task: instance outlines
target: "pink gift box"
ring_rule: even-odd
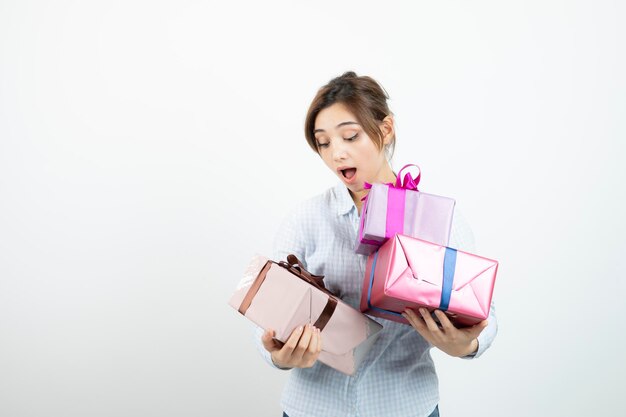
[[[355,247],[355,252],[360,254],[369,255],[397,233],[422,239],[444,246],[448,245],[455,203],[454,199],[417,191],[420,175],[415,180],[408,172],[402,182],[401,177],[402,170],[412,165],[407,165],[399,171],[396,184],[366,184],[366,187],[371,187],[363,206],[357,241]]]
[[[431,312],[437,309],[443,310],[457,327],[463,327],[475,324],[488,317],[498,265],[497,261],[404,235],[397,235],[368,258],[363,285],[360,309],[364,313],[406,324],[409,322],[399,314],[407,308],[414,309],[425,307]]]
[[[310,323],[321,329],[322,347],[318,360],[348,375],[352,375],[376,339],[383,326],[346,304],[324,288],[322,277],[309,274],[302,266],[295,256],[290,255],[287,262],[277,263],[258,256],[253,259],[236,290],[228,303],[246,317],[264,329],[273,328],[277,340],[285,342],[296,327]]]

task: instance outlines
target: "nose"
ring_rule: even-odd
[[[341,161],[346,159],[347,157],[347,150],[345,144],[340,140],[336,140],[332,150],[333,152],[333,159],[336,161]]]

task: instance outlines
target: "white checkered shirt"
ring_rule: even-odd
[[[368,355],[353,376],[347,376],[319,362],[307,369],[292,369],[282,396],[281,405],[289,417],[410,417],[428,417],[439,401],[437,374],[430,353],[431,345],[409,326],[374,317],[384,327]],[[359,310],[362,284],[367,256],[355,254],[354,249],[359,223],[359,215],[347,188],[340,183],[325,192],[300,204],[284,221],[276,237],[273,256],[276,261],[285,260],[288,254],[294,253],[311,273],[325,276],[325,285],[345,302]],[[455,208],[449,246],[474,253],[474,239],[471,230]],[[492,302],[488,327],[479,335],[479,350],[467,359],[478,357],[490,346],[497,332],[497,323]],[[273,367],[270,355],[263,347],[261,340],[262,329],[258,328],[255,334],[255,341],[265,360]]]

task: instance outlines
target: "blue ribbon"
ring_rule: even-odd
[[[443,278],[441,299],[439,309],[445,311],[448,309],[451,295],[455,271],[457,254],[457,251],[458,250],[446,247],[444,259],[444,263]]]
[[[443,278],[441,299],[439,307],[440,310],[445,311],[448,309],[451,295],[456,265],[457,251],[456,249],[446,247],[444,258]],[[374,257],[371,269],[367,300],[368,308],[383,313],[402,317],[402,314],[392,311],[376,307],[371,304],[371,294],[373,283],[376,264],[377,263],[378,251],[376,251]]]
[[[368,308],[380,312],[390,314],[401,317],[403,316],[401,314],[393,311],[382,309],[372,305],[370,301],[371,299],[371,292],[373,284],[374,276],[375,269],[378,255],[378,251],[376,251],[374,257],[370,275],[370,279],[368,291],[368,295],[367,300]]]

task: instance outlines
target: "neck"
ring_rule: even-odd
[[[396,179],[396,175],[392,170],[388,163],[386,163],[384,168],[383,168],[378,176],[370,183],[395,183]],[[367,189],[362,188],[356,191],[349,190],[351,196],[360,216],[362,208],[362,198],[366,196],[370,191]]]

